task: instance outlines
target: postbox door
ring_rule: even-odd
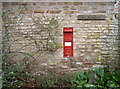
[[[65,46],[64,47],[64,57],[73,57],[73,53],[72,42],[64,42]]]
[[[68,28],[64,28],[64,34],[63,32],[64,36],[63,40],[65,41],[63,41],[64,43],[63,42],[64,48],[64,57],[73,57],[73,28],[67,27]],[[71,31],[71,29],[72,29],[72,30]]]

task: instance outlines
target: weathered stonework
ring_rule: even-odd
[[[44,13],[44,11],[42,10],[35,10],[34,13]]]
[[[82,2],[76,2],[72,3],[76,6],[78,5],[82,5],[84,3]]]
[[[15,21],[16,24],[13,23],[9,23],[9,18],[5,25],[9,27],[10,31],[9,32],[12,36],[9,38],[11,42],[15,40],[20,39],[20,40],[13,43],[10,49],[12,51],[16,51],[16,49],[18,49],[22,52],[28,52],[33,53],[37,52],[37,51],[39,47],[37,49],[32,39],[26,38],[26,34],[29,34],[31,38],[32,37],[38,41],[40,37],[48,36],[49,35],[45,33],[47,32],[40,33],[41,29],[42,28],[37,25],[35,25],[34,20],[37,22],[38,20],[35,19],[39,18],[42,22],[38,22],[39,24],[44,23],[44,28],[49,25],[50,22],[46,22],[42,16],[46,16],[45,20],[52,17],[56,19],[59,25],[58,30],[56,37],[59,42],[59,49],[54,53],[53,54],[48,52],[47,53],[43,53],[38,59],[32,66],[33,69],[40,70],[40,66],[44,65],[45,66],[58,65],[60,68],[59,64],[61,64],[63,69],[64,68],[70,68],[70,66],[64,66],[61,62],[61,60],[65,59],[63,57],[63,44],[62,46],[63,39],[63,35],[62,31],[64,26],[72,26],[74,29],[74,56],[73,61],[76,61],[79,65],[80,63],[78,62],[85,61],[92,61],[96,62],[97,61],[111,59],[116,59],[112,57],[118,55],[118,53],[114,51],[118,48],[112,44],[117,45],[117,40],[116,40],[118,28],[115,24],[113,20],[114,20],[114,15],[113,11],[114,7],[114,3],[110,3],[108,2],[104,3],[90,2],[41,2],[37,3],[33,2],[35,3],[13,3],[3,3],[3,11],[12,10],[17,13],[12,14],[14,13],[9,14],[9,17],[11,21]],[[84,15],[82,16],[89,15],[99,15],[107,17],[105,18],[107,19],[97,20],[99,19],[93,20],[77,20],[77,16],[79,16],[80,15]],[[16,56],[20,58],[16,61],[20,61],[22,58],[20,54]],[[34,55],[35,57],[40,55],[39,54],[39,53]],[[57,23],[57,22],[53,22],[52,26]],[[16,16],[21,12],[22,12],[17,18]],[[23,45],[27,47],[23,48],[22,47]],[[23,34],[19,34],[20,31]],[[87,64],[86,62],[82,64]],[[26,7],[26,9],[23,8]],[[35,17],[36,17],[38,18],[34,18]],[[30,61],[32,60],[31,58]]]

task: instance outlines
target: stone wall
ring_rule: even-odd
[[[7,13],[4,19],[4,23],[6,28],[9,33],[9,37],[8,48],[11,53],[12,56],[14,51],[15,53],[19,48],[19,53],[16,53],[17,56],[14,56],[13,60],[21,61],[25,58],[23,56],[30,55],[29,56],[29,61],[33,62],[34,58],[38,57],[36,62],[34,64],[36,69],[37,64],[38,65],[50,65],[59,64],[59,62],[63,59],[63,35],[62,31],[64,26],[72,26],[74,29],[74,58],[73,60],[81,61],[82,60],[91,60],[95,62],[101,60],[105,61],[111,59],[115,60],[118,55],[117,50],[118,49],[116,45],[118,41],[116,40],[118,29],[118,23],[114,21],[116,20],[114,16],[114,3],[110,2],[57,2],[49,2],[29,3],[17,3],[13,2],[15,3],[3,3],[3,12]],[[53,34],[56,39],[57,49],[55,52],[46,51],[43,49],[38,50],[39,48],[43,48],[43,45],[45,41],[43,39],[43,43],[41,43],[41,37],[46,37],[47,39],[49,38],[48,33],[44,32],[39,32],[42,30],[40,26],[47,26],[52,22],[50,22],[52,18],[54,18],[54,22],[50,25],[54,26],[57,22],[57,29],[53,27],[55,29],[51,29],[49,30],[53,30],[51,34]],[[105,15],[106,19],[104,20],[79,20],[77,19],[78,15]],[[38,43],[37,47],[35,40],[32,39],[35,38]],[[40,21],[38,25],[37,25],[35,21]],[[28,54],[21,54],[21,52],[28,53],[30,54]],[[55,33],[56,29],[58,31]],[[45,27],[44,30],[46,30]]]

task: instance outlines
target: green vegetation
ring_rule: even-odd
[[[97,68],[93,69],[94,74],[95,72],[94,79],[93,83],[89,83],[90,79],[89,81],[89,72],[90,70],[78,72],[73,75],[72,84],[72,85],[75,89],[79,87],[86,87],[84,88],[89,87],[94,87],[100,89],[108,89],[114,87],[112,88],[116,88],[120,87],[120,71],[114,70],[115,71],[110,71],[109,67],[106,67],[102,68]]]
[[[56,71],[49,70],[48,72],[41,73],[37,73],[37,72],[33,74],[33,73],[28,72],[27,68],[22,66],[18,64],[11,65],[10,67],[7,62],[7,67],[4,71],[3,80],[3,88],[9,87],[12,88],[20,88],[24,87],[28,88],[37,87],[67,87],[65,86],[69,87],[71,86],[71,82],[70,79],[72,76],[68,74],[62,74],[56,73]],[[4,62],[5,64],[3,65],[6,65],[6,63]]]

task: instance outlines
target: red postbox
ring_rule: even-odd
[[[73,57],[73,27],[64,27],[63,30],[63,39],[64,53],[64,57]]]

